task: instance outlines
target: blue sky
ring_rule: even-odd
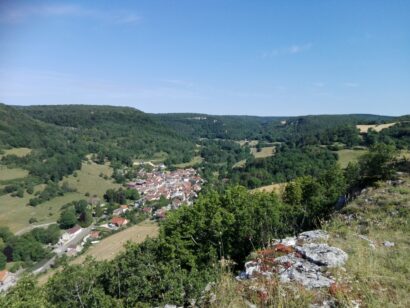
[[[237,0],[177,1],[36,1],[0,0],[0,102],[16,105],[43,104],[102,104],[132,106],[147,112],[197,112],[215,114],[288,115],[343,113],[370,113],[396,115],[410,113],[410,1],[389,0],[349,1],[326,0],[304,1],[241,1]]]

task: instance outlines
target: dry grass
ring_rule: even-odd
[[[147,220],[137,225],[131,227],[117,233],[102,240],[88,249],[85,253],[74,259],[69,263],[74,264],[82,264],[87,257],[90,256],[99,261],[106,260],[112,260],[117,255],[125,249],[124,244],[128,241],[136,243],[141,243],[148,237],[154,238],[158,236],[159,228],[157,224],[148,220]],[[45,273],[38,276],[37,280],[40,285],[44,285],[48,280],[51,277],[61,269],[54,269],[48,271]]]
[[[253,191],[264,192],[271,193],[269,192],[274,192],[278,194],[278,195],[282,195],[283,192],[286,186],[286,183],[273,183],[273,184],[265,186],[260,187],[252,190]]]
[[[139,224],[135,225],[108,237],[102,240],[98,243],[94,245],[85,253],[72,261],[73,264],[78,264],[83,263],[86,257],[90,256],[94,258],[99,261],[104,260],[111,260],[117,255],[124,250],[124,244],[128,241],[136,243],[141,243],[148,237],[152,238],[157,237],[159,230],[158,225],[151,221],[147,220]]]
[[[271,146],[267,147],[262,147],[260,152],[257,151],[257,148],[252,147],[251,149],[251,153],[253,154],[255,158],[264,158],[269,157],[274,155],[275,151],[275,147],[274,146]]]
[[[371,189],[343,210],[346,215],[340,215],[331,221],[327,226],[328,231],[332,234],[331,243],[345,250],[349,255],[349,260],[345,267],[352,290],[348,298],[354,297],[361,300],[365,307],[410,307],[410,243],[409,239],[410,229],[410,178],[406,178],[406,182],[402,185],[395,187],[383,184],[378,189]],[[360,238],[359,235],[365,236],[374,243],[375,248],[370,247],[369,242]],[[394,242],[395,247],[386,247],[382,244],[386,241]],[[347,215],[354,215],[355,219],[351,220],[346,219]]]
[[[8,168],[7,166],[1,165],[0,166],[0,181],[5,181],[22,178],[28,176],[28,171],[20,168]]]
[[[15,148],[4,150],[4,155],[15,155],[19,157],[23,157],[31,153],[32,149],[23,147],[19,148]]]
[[[248,307],[252,304],[262,307],[309,307],[313,304],[319,304],[325,300],[333,299],[336,307],[353,307],[357,304],[361,307],[410,307],[410,242],[409,238],[410,230],[410,177],[406,176],[404,185],[392,186],[382,182],[378,188],[369,189],[330,221],[324,225],[324,229],[328,231],[330,236],[329,244],[342,249],[349,254],[349,258],[344,267],[330,270],[337,283],[331,287],[317,290],[306,290],[294,284],[283,284],[274,279],[269,281],[261,279],[237,282],[229,272],[223,275],[212,291],[216,299],[210,307]],[[394,247],[386,247],[382,244],[386,241],[394,242]],[[375,247],[371,248],[369,241],[363,239],[358,236],[365,236],[374,243]]]
[[[372,129],[376,131],[376,132],[380,132],[382,130],[386,128],[388,128],[396,124],[396,122],[392,123],[381,124],[371,125],[356,125],[356,126],[360,131],[360,133],[367,133],[369,129]]]

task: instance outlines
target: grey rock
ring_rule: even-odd
[[[319,288],[324,287],[328,287],[335,281],[323,275],[321,271],[321,267],[305,259],[297,258],[294,254],[291,254],[274,259],[279,265],[279,271],[278,271],[281,282],[286,283],[292,282],[296,282],[301,284],[308,289]]]
[[[321,266],[334,267],[342,266],[348,260],[348,255],[341,249],[324,244],[309,243],[301,247],[297,246],[296,250],[304,256],[308,260],[316,264]]]
[[[321,230],[311,230],[313,231],[308,231],[300,233],[298,237],[298,240],[302,240],[305,242],[310,242],[327,241],[329,237],[329,236],[325,231]]]
[[[394,242],[386,241],[382,244],[386,247],[394,247],[395,245],[395,243]]]
[[[296,237],[286,237],[288,238],[280,239],[275,239],[272,244],[274,245],[278,244],[282,244],[288,246],[294,247],[296,245],[297,239]]]

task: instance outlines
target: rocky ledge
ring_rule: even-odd
[[[301,233],[296,237],[290,237],[283,239],[274,241],[271,248],[259,251],[254,254],[252,260],[245,263],[245,271],[240,274],[237,278],[238,280],[249,279],[255,279],[262,276],[271,279],[275,276],[279,278],[281,282],[286,283],[295,282],[300,284],[309,289],[325,287],[329,287],[335,282],[331,276],[326,272],[328,268],[343,266],[349,256],[342,250],[338,248],[330,246],[326,243],[329,237],[325,231],[321,230],[314,230]]]

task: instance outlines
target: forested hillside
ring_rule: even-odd
[[[81,141],[87,144],[89,153],[97,153],[100,160],[119,161],[123,163],[130,163],[132,158],[148,158],[159,152],[164,152],[176,162],[187,162],[192,158],[194,144],[187,138],[164,125],[151,116],[133,108],[104,106],[70,105],[64,106],[36,106],[20,108],[27,114],[36,119],[68,129],[75,130]]]

